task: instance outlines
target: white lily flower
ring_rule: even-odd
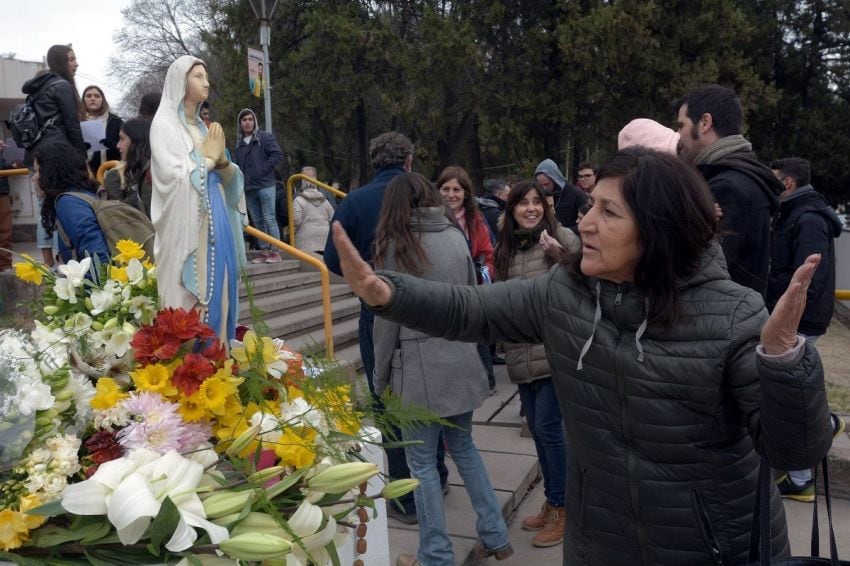
[[[89,329],[92,323],[92,318],[85,313],[77,313],[65,321],[65,329],[70,331],[75,334],[79,334]]]
[[[165,545],[169,551],[178,552],[190,548],[197,538],[196,527],[206,530],[215,545],[229,537],[228,530],[206,520],[202,503],[196,492],[203,475],[203,464],[182,457],[175,451],[170,451],[161,456],[149,450],[140,449],[123,458],[103,464],[93,476],[87,480],[67,487],[62,494],[62,506],[71,513],[83,515],[101,515],[106,514],[123,544],[134,544],[141,538],[157,514],[165,497],[169,497],[178,510],[181,519],[171,538]]]
[[[296,543],[292,545],[291,553],[287,557],[287,566],[308,565],[308,555],[318,564],[326,564],[329,559],[324,547],[337,536],[337,524],[333,517],[328,516],[326,526],[320,529],[323,516],[322,508],[304,500],[291,518],[287,521],[291,529],[300,538],[300,544]]]
[[[65,276],[65,277],[73,287],[81,287],[91,266],[91,257],[86,257],[81,261],[71,260],[64,264],[59,266],[58,269],[59,273]]]

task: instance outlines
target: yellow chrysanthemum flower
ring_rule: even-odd
[[[117,241],[115,247],[119,253],[113,256],[112,260],[125,266],[132,259],[142,260],[145,256],[145,253],[140,244],[127,239]]]
[[[7,551],[18,548],[29,538],[29,528],[26,521],[26,515],[22,513],[8,509],[3,509],[0,513],[0,550]]]
[[[140,369],[131,372],[130,375],[137,389],[141,391],[148,391],[158,393],[165,397],[172,397],[178,394],[177,388],[173,385],[170,379],[171,373],[166,365],[157,363],[148,365]]]
[[[126,267],[122,267],[110,266],[108,278],[115,280],[121,283],[125,284],[129,281],[126,270]]]
[[[116,381],[112,378],[106,377],[98,379],[96,386],[96,393],[90,403],[92,408],[98,410],[106,410],[112,408],[120,401],[128,397],[127,393],[123,391]]]
[[[280,460],[279,465],[286,466],[291,466],[297,469],[302,469],[310,466],[315,462],[316,455],[313,444],[316,434],[315,430],[307,428],[302,428],[297,432],[293,429],[285,429],[280,439],[274,444],[269,443],[268,446],[273,448]]]
[[[14,264],[15,274],[20,280],[37,285],[41,285],[43,281],[44,272],[34,260],[32,257],[27,254],[21,254],[23,258],[28,261],[22,262],[18,262]]]

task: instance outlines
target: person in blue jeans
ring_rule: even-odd
[[[526,417],[538,456],[543,477],[546,500],[538,514],[522,519],[523,529],[539,532],[532,538],[532,545],[539,547],[548,547],[563,543],[565,519],[565,491],[567,471],[567,449],[562,418],[545,350],[543,344],[504,344],[507,371],[512,382],[517,384],[522,408]],[[547,202],[542,188],[536,181],[522,181],[514,186],[509,194],[495,250],[494,263],[496,280],[529,279],[546,272],[557,262],[563,250],[577,251],[579,244],[577,236],[570,230],[561,226]]]
[[[452,545],[447,533],[440,482],[436,459],[441,433],[445,439],[447,451],[455,461],[477,517],[476,529],[479,539],[476,552],[480,557],[506,558],[513,553],[504,520],[485,467],[472,438],[472,413],[490,393],[486,374],[474,344],[430,337],[379,317],[374,322],[375,367],[373,385],[378,396],[388,388],[405,403],[423,406],[455,426],[445,427],[438,423],[414,426],[402,430],[403,440],[416,442],[404,448],[411,476],[421,481],[414,493],[419,530],[419,548],[417,556],[402,554],[397,557],[396,566],[426,565],[430,566],[455,565]],[[476,271],[465,237],[449,218],[440,193],[419,173],[405,173],[394,178],[387,186],[376,232],[374,261],[376,266],[414,274],[430,280],[469,285],[476,284]]]
[[[280,233],[276,218],[276,209],[275,167],[283,160],[284,156],[275,137],[270,133],[259,129],[256,113],[246,108],[239,113],[237,123],[237,143],[234,153],[234,160],[241,170],[244,176],[246,204],[251,221],[257,229],[279,240]],[[282,261],[279,253],[266,242],[257,241],[261,253],[250,261],[254,263],[276,263]]]

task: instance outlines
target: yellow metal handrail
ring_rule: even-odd
[[[850,300],[850,290],[836,290],[835,293],[835,298],[838,300]]]
[[[29,170],[25,168],[21,168],[17,169],[6,169],[0,170],[0,177],[7,177],[12,176],[25,175],[29,174]]]
[[[330,278],[328,269],[322,261],[275,238],[251,226],[246,226],[244,232],[258,239],[273,245],[298,259],[319,269],[321,280],[321,288],[323,312],[323,319],[326,351],[328,358],[334,358],[330,288]]]
[[[295,181],[300,180],[305,180],[329,191],[339,197],[345,198],[347,194],[335,188],[315,179],[303,174],[298,173],[289,177],[286,184],[289,237],[289,241],[292,246],[296,246],[293,207],[293,186]]]

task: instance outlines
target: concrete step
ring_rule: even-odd
[[[324,329],[320,327],[308,332],[285,338],[286,345],[306,355],[313,354],[319,354],[324,351],[325,346]],[[333,323],[333,332],[335,351],[339,360],[341,354],[340,350],[353,343],[358,345],[358,318],[354,317]],[[359,361],[359,349],[356,355]],[[349,353],[348,359],[352,359]]]
[[[284,260],[278,263],[272,264],[259,263],[257,264],[247,263],[245,271],[250,280],[254,282],[276,276],[282,273],[293,272],[297,272],[301,270],[301,263],[296,260]]]
[[[257,280],[251,280],[251,284],[254,297],[258,297],[270,293],[307,286],[318,286],[321,280],[319,272],[306,272],[294,271],[292,272],[285,272],[273,277],[268,277]],[[247,298],[247,291],[243,284],[240,288],[240,299]]]
[[[316,330],[322,331],[323,313],[321,304],[300,310],[265,318],[265,322],[269,327],[269,335],[280,337],[285,339]],[[358,299],[351,297],[336,301],[332,305],[332,320],[344,320],[358,315],[360,310],[360,303]]]
[[[308,306],[322,305],[321,287],[315,283],[307,287],[272,292],[259,296],[255,296],[253,303],[256,308],[263,312],[266,319],[281,314],[295,310],[300,310]],[[330,294],[332,302],[353,297],[351,289],[346,285],[330,285]],[[240,303],[240,322],[245,324],[251,320],[247,298]]]

